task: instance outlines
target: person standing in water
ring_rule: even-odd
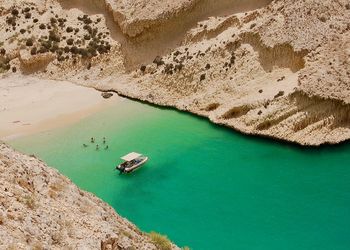
[[[106,142],[106,138],[104,136],[103,138],[103,144],[107,143]]]
[[[99,145],[97,143],[96,148],[96,150],[99,150]]]
[[[109,148],[108,145],[105,147],[105,151],[106,150]]]
[[[91,138],[91,143],[94,143],[95,141],[95,140],[92,136]]]

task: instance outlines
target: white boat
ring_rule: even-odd
[[[120,174],[125,173],[129,173],[134,171],[140,168],[148,159],[148,157],[144,156],[141,154],[134,152],[132,152],[120,158],[125,161],[124,162],[116,167],[116,169],[120,171]]]

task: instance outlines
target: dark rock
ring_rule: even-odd
[[[32,13],[26,13],[25,15],[25,19],[30,19],[32,15],[30,14]]]
[[[113,93],[107,92],[102,92],[101,95],[103,98],[107,99],[113,96]]]
[[[201,81],[205,80],[206,76],[206,74],[202,74],[200,77],[200,81]]]
[[[276,81],[278,82],[283,81],[285,78],[285,76],[283,76]]]
[[[144,72],[145,72],[146,68],[145,64],[144,66],[143,64],[140,68],[141,71]]]
[[[46,25],[45,24],[41,24],[40,23],[39,28],[43,30],[44,29],[46,29]]]
[[[284,95],[284,91],[280,91],[273,97],[276,98],[280,97]]]
[[[66,32],[70,33],[73,32],[73,28],[71,27],[67,27],[66,30]]]
[[[209,65],[211,64],[207,64],[205,68],[208,70],[209,70],[211,66]]]
[[[261,89],[260,88],[259,93],[263,93],[263,90]]]
[[[32,20],[34,21],[32,22],[37,23],[38,21],[38,19],[36,18]]]
[[[154,63],[158,66],[164,65],[165,64],[163,60],[162,61],[162,57],[158,56],[154,59],[153,63]]]
[[[17,72],[17,68],[16,67],[12,67],[12,72],[15,73]]]

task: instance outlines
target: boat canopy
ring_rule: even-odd
[[[125,161],[131,161],[143,155],[135,152],[132,152],[120,158],[123,159]]]

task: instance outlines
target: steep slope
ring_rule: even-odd
[[[147,235],[143,233],[132,224],[120,216],[108,205],[93,195],[78,188],[68,179],[60,174],[55,170],[48,167],[41,161],[33,156],[24,155],[15,151],[5,144],[0,143],[0,179],[1,183],[0,198],[0,249],[109,249],[156,249]],[[177,249],[174,245],[173,249]]]
[[[92,5],[85,5],[83,0],[51,0],[42,5],[44,15],[40,15],[39,23],[47,23],[58,13],[68,19],[60,26],[52,25],[61,39],[48,47],[51,54],[40,53],[32,58],[24,53],[30,49],[26,44],[27,33],[21,34],[5,25],[1,29],[9,29],[3,46],[7,51],[3,59],[2,67],[5,72],[18,64],[24,73],[28,65],[41,65],[37,68],[26,71],[45,78],[66,79],[103,90],[114,90],[120,94],[162,105],[172,106],[207,117],[214,122],[226,125],[244,133],[272,137],[305,145],[316,145],[341,142],[350,138],[350,109],[349,104],[350,76],[349,58],[350,6],[346,0],[320,2],[315,0],[235,1],[222,0],[182,1],[135,0],[131,1],[91,0]],[[39,36],[33,46],[40,48],[46,45],[45,36],[50,37],[50,31],[39,31],[34,24],[31,36]],[[13,7],[7,6],[1,18],[10,18]],[[79,30],[74,37],[67,30],[68,26]],[[17,18],[21,25],[26,25],[25,14]],[[13,36],[18,36],[17,45],[9,42]],[[67,37],[73,39],[68,45]]]

